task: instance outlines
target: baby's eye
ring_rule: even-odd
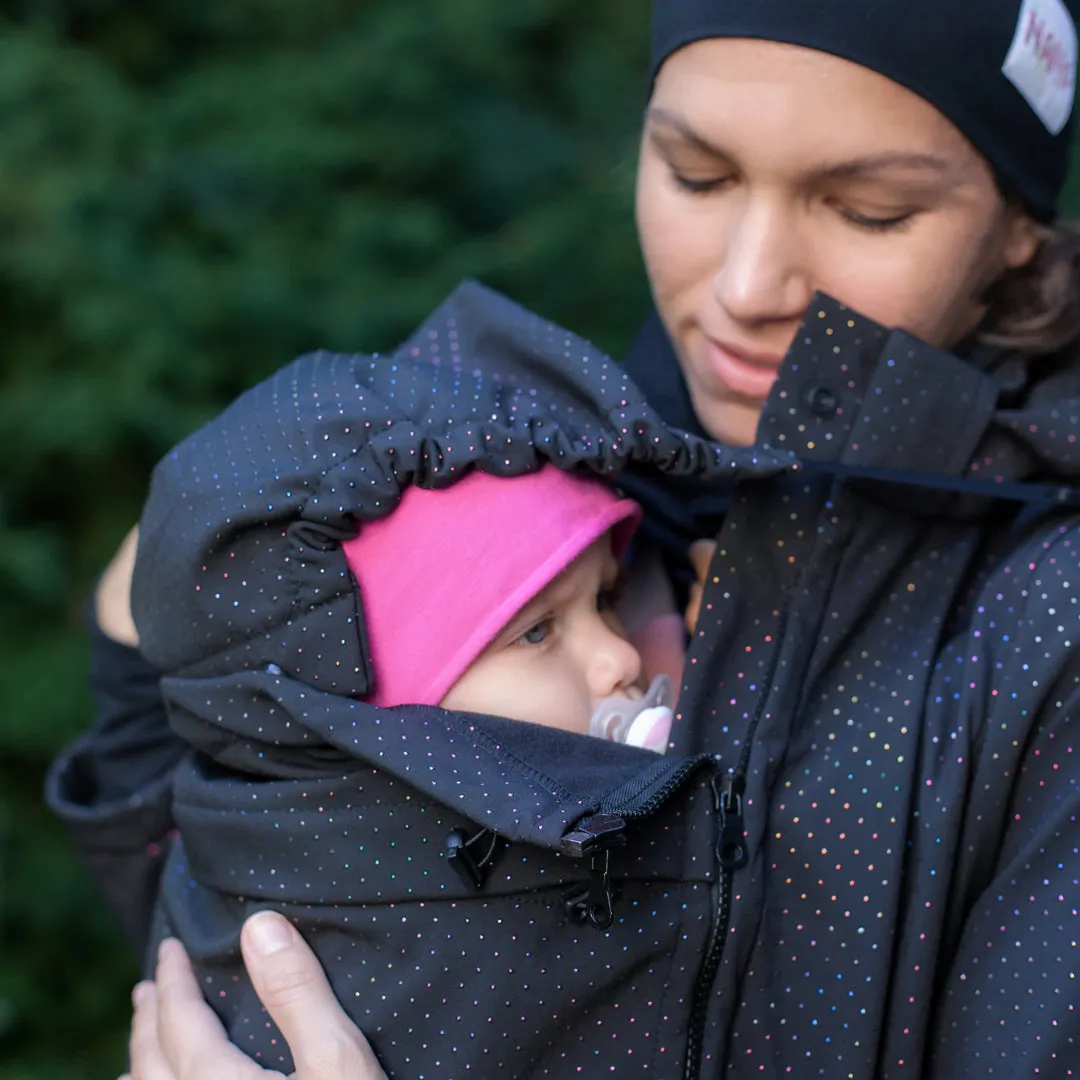
[[[537,645],[542,644],[548,635],[550,625],[549,620],[545,619],[535,624],[526,631],[516,640],[515,644],[522,645]]]

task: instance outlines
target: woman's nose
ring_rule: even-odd
[[[637,685],[641,677],[642,665],[640,654],[621,632],[621,628],[601,618],[594,635],[588,671],[589,689],[597,702],[619,692],[623,692]]]
[[[742,211],[730,219],[722,244],[721,260],[713,279],[714,294],[733,322],[750,325],[801,319],[813,294],[813,288],[798,237],[798,217],[795,207],[787,208],[777,197],[748,197],[742,205]]]

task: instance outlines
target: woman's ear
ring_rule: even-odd
[[[1046,233],[1046,229],[1028,214],[1021,205],[1011,199],[1005,209],[1005,226],[1002,256],[1003,267],[1008,270],[1020,269],[1032,261]]]

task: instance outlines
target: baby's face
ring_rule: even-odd
[[[494,715],[588,734],[592,713],[601,702],[615,693],[640,698],[641,660],[607,603],[619,572],[609,534],[597,540],[511,620],[495,640],[478,657],[440,703],[448,709]]]

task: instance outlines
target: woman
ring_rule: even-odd
[[[1079,676],[1073,583],[1080,570],[1072,505],[1079,426],[1077,244],[1053,219],[1067,164],[1076,64],[1075,8],[1056,0],[886,0],[873,4],[795,0],[666,0],[654,13],[654,85],[646,116],[638,183],[638,225],[659,319],[649,320],[627,366],[669,422],[732,444],[794,451],[806,469],[738,485],[727,501],[689,480],[633,492],[651,505],[653,535],[672,563],[693,539],[718,537],[682,692],[688,749],[719,754],[728,766],[715,911],[693,995],[658,1007],[690,1010],[690,1044],[677,1071],[741,1075],[906,1076],[1070,1075],[1080,1028],[1074,1017],[1077,779],[1071,728]],[[145,1076],[196,1075],[153,1058]],[[298,1061],[309,1060],[300,1031],[292,1043]]]

